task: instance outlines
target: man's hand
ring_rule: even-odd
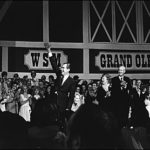
[[[52,46],[48,43],[44,43],[44,45],[47,50],[49,54],[49,56],[52,56],[51,47]]]

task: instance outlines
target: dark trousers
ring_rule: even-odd
[[[66,110],[64,111],[59,111],[58,122],[59,122],[60,130],[64,132],[66,132],[67,125],[67,121],[68,122],[70,118],[73,113],[71,110]]]
[[[74,112],[70,110],[66,110],[68,111],[65,111],[65,115],[68,122],[70,118]]]
[[[59,127],[62,132],[66,132],[66,120],[65,111],[62,111],[58,110],[58,123]]]

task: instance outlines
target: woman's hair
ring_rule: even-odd
[[[33,91],[33,93],[34,95],[36,90],[40,91],[40,88],[38,86],[34,86]]]
[[[102,73],[101,79],[100,79],[102,83],[102,78],[105,76],[107,79],[108,83],[112,84],[111,83],[111,78],[110,74],[106,73],[104,73],[103,75]]]
[[[27,94],[28,92],[28,86],[25,84],[23,84],[21,88],[20,94],[23,94],[24,92],[24,87],[27,87]]]

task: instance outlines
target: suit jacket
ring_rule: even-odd
[[[121,96],[126,95],[130,95],[132,88],[131,82],[129,78],[129,77],[124,76],[124,80],[127,84],[127,88],[121,88],[121,82],[119,78],[119,76],[115,76],[117,77],[112,78],[112,92],[113,96],[120,97],[120,95],[122,99],[123,97]]]
[[[53,69],[56,74],[57,77],[56,80],[55,84],[57,93],[57,103],[60,111],[65,111],[66,108],[71,109],[72,104],[74,99],[75,90],[76,86],[75,82],[73,78],[69,76],[62,85],[62,78],[61,71],[58,66],[57,63],[56,58],[53,56],[48,58],[50,58],[50,61]]]
[[[121,118],[122,114],[125,114],[126,117],[129,111],[129,108],[131,100],[130,96],[132,88],[132,86],[129,78],[125,76],[124,75],[124,80],[127,84],[127,88],[121,88],[121,82],[119,78],[119,76],[115,76],[117,77],[112,78],[112,101],[114,109],[115,112],[119,115],[120,115]]]
[[[138,93],[136,89],[137,88],[133,88],[132,92],[131,107],[131,124],[134,126],[145,126],[149,118],[148,113],[146,109],[144,101],[145,99],[145,94],[143,94],[141,90],[140,95]]]

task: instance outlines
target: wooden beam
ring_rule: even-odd
[[[4,71],[8,72],[8,47],[4,47],[6,46],[2,47],[2,71]]]
[[[83,18],[82,16],[83,20],[82,18],[83,22],[83,42],[86,46],[89,42],[89,9],[90,11],[89,6],[89,1],[87,0],[88,1],[83,1]],[[83,70],[84,68],[83,73],[85,74],[89,74],[89,51],[88,47],[84,47],[86,48],[83,48]]]
[[[111,51],[120,50],[132,50],[130,51],[137,50],[141,51],[144,50],[150,50],[150,44],[146,43],[140,44],[124,43],[119,43],[115,44],[109,43],[75,43],[55,42],[49,42],[52,46],[54,48],[60,48],[81,49],[92,49],[113,50]],[[0,41],[0,46],[15,47],[23,47],[40,48],[44,48],[44,42],[33,42],[17,41]]]
[[[43,41],[45,42],[49,42],[49,1],[47,0],[43,0]]]
[[[5,1],[1,9],[0,10],[0,22],[1,22],[6,13],[10,6],[12,2],[12,0],[9,0]]]

